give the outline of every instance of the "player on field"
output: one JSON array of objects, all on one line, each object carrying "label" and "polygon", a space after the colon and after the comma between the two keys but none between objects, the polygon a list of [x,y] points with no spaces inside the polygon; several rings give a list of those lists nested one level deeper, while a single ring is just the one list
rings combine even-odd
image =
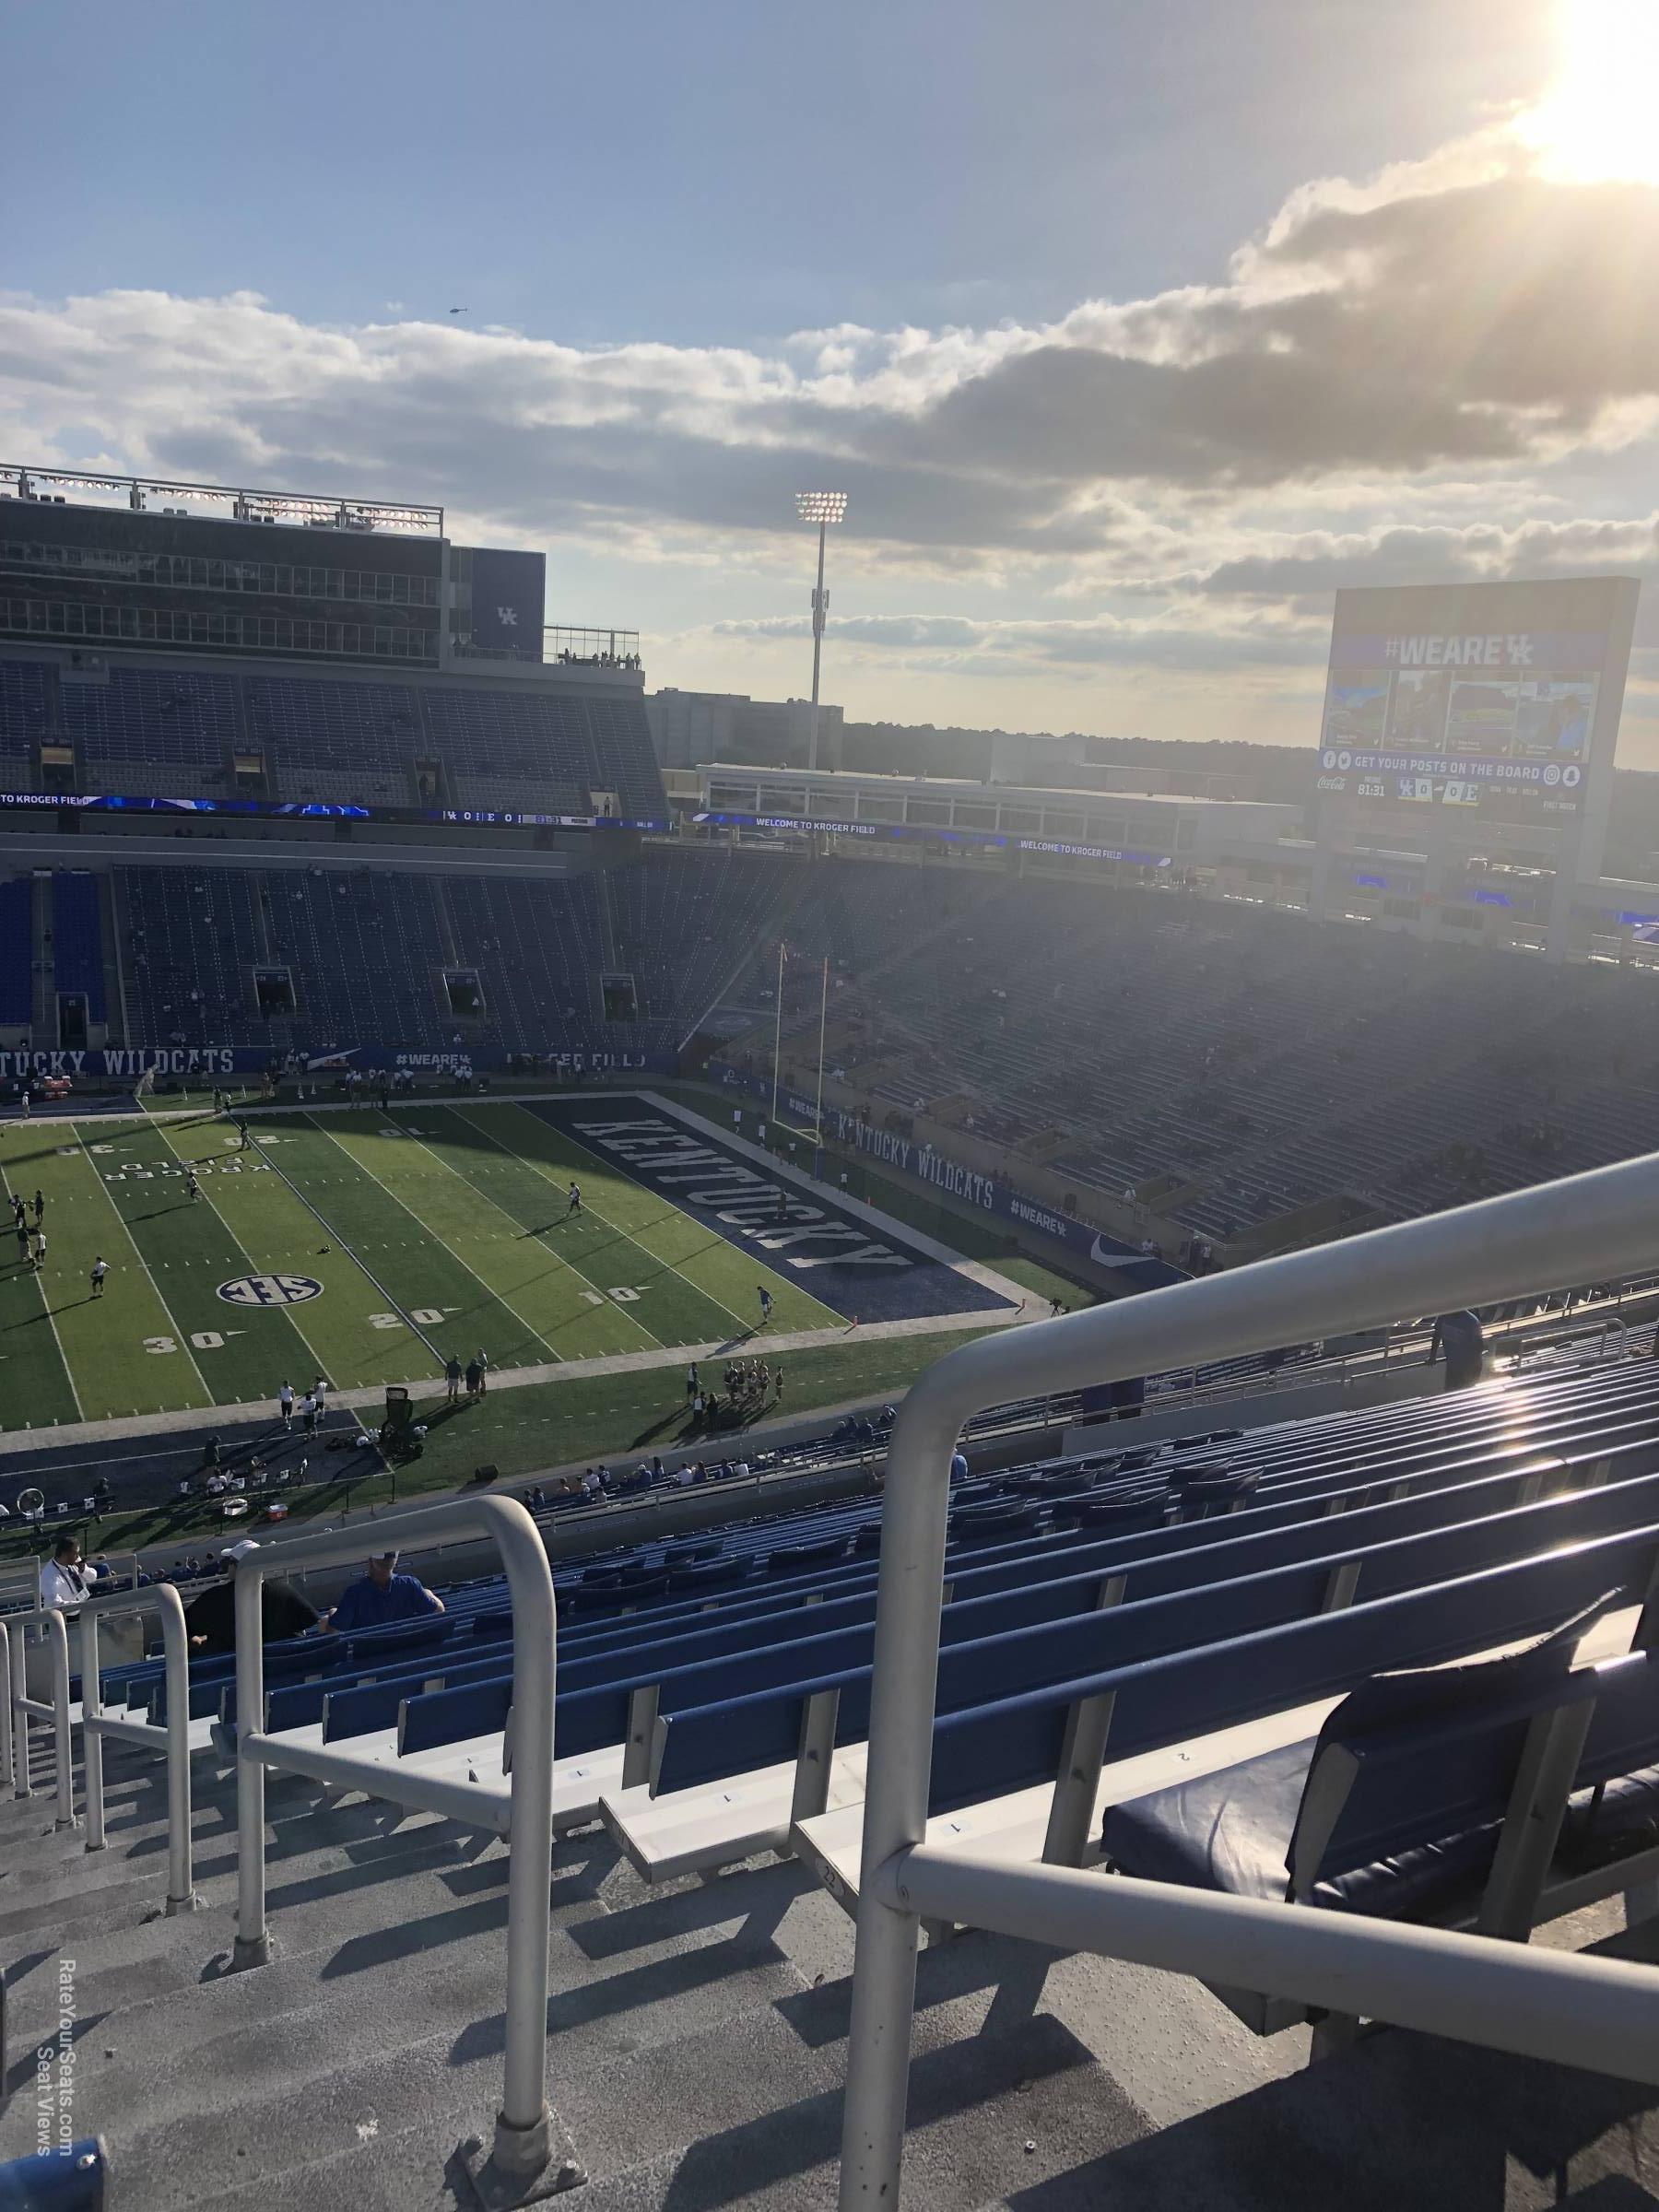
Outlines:
[{"label": "player on field", "polygon": [[569,1187],[569,1199],[567,1210],[567,1218],[582,1213],[582,1194],[579,1184],[572,1180]]},{"label": "player on field", "polygon": [[459,1359],[452,1353],[445,1365],[446,1394],[448,1401],[453,1402],[458,1398],[463,1371]]},{"label": "player on field", "polygon": [[478,1393],[480,1396],[487,1394],[489,1361],[488,1352],[481,1347],[475,1355],[475,1363],[478,1371]]},{"label": "player on field", "polygon": [[29,1257],[29,1234],[25,1219],[18,1218],[16,1231],[18,1246],[19,1265],[27,1265]]},{"label": "player on field", "polygon": [[235,1124],[239,1133],[240,1142],[237,1149],[241,1150],[249,1149],[250,1140],[248,1125],[244,1117],[237,1116]]},{"label": "player on field", "polygon": [[187,1194],[192,1202],[198,1200],[201,1194],[200,1186],[194,1168],[191,1166],[186,1169],[186,1186]]},{"label": "player on field", "polygon": [[34,1234],[34,1263],[37,1273],[42,1269],[47,1249],[47,1240],[43,1229],[37,1229]]},{"label": "player on field", "polygon": [[773,1300],[771,1295],[764,1286],[757,1286],[760,1312],[760,1324],[763,1328],[769,1324],[772,1309]]},{"label": "player on field", "polygon": [[108,1270],[106,1262],[100,1254],[95,1258],[90,1277],[91,1286],[91,1295],[95,1300],[103,1294],[105,1278]]},{"label": "player on field", "polygon": [[13,1199],[14,1225],[17,1230],[26,1229],[26,1206],[21,1194],[16,1194]]},{"label": "player on field", "polygon": [[38,1187],[33,1199],[33,1208],[35,1224],[38,1229],[42,1222],[45,1202],[41,1192]]},{"label": "player on field", "polygon": [[285,1430],[291,1429],[295,1402],[295,1394],[291,1382],[285,1379],[281,1383],[278,1394],[278,1412]]}]

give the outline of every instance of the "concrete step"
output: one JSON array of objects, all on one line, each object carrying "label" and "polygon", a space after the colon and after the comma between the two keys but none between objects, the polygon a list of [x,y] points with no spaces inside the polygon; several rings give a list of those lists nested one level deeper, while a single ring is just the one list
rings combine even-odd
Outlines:
[{"label": "concrete step", "polygon": [[[236,1975],[182,2006],[175,1999],[106,2019],[85,2042],[76,2082],[78,2105],[112,2142],[128,2139],[133,2129],[185,2120],[203,2109],[200,2066],[210,2070],[216,2093],[240,2101],[280,2089],[297,2114],[308,2111],[315,2081],[338,2068],[339,2053],[443,2038],[453,2065],[492,2067],[496,2093],[503,2042],[504,1960],[498,1946],[363,1974],[348,1985],[317,1982],[314,1973],[280,1989],[261,1973]],[[549,2063],[557,2072],[564,2053],[578,2050],[587,2065],[665,2045],[799,1992],[800,1978],[764,1943],[708,1943],[639,1969],[579,1974],[568,1950],[556,1959],[556,1990],[549,2006]],[[168,2075],[158,2080],[157,2049],[168,2048]],[[171,2048],[158,2041],[172,2030]]]},{"label": "concrete step", "polygon": [[[343,1959],[404,1945],[418,1948],[435,1924],[473,1934],[504,1924],[508,1858],[498,1849],[482,1862],[461,1857],[452,1830],[434,1835],[425,1830],[401,1849],[393,1841],[339,1861],[337,1854],[317,1854],[270,1874],[266,1897],[277,1955],[302,1956],[325,1946]],[[100,2013],[131,2000],[121,1971],[176,1956],[163,1985],[170,1989],[217,1976],[229,1960],[236,1926],[236,1882],[230,1876],[196,1885],[206,1910],[169,1919],[163,1916],[165,1884],[159,1873],[153,1878],[72,1895],[0,1925],[0,1955],[12,1979],[13,2037],[33,2032],[40,2015],[56,2016],[50,1975],[17,1977],[16,1961],[47,1959],[68,1948],[77,1959],[80,2006]],[[108,1969],[119,1977],[106,1993],[97,1979]]]}]

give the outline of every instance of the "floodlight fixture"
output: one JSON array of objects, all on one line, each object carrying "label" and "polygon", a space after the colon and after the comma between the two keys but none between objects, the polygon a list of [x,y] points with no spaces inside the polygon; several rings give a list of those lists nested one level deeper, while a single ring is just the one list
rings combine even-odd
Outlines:
[{"label": "floodlight fixture", "polygon": [[810,773],[817,771],[819,687],[822,640],[827,618],[828,594],[824,585],[826,535],[828,526],[844,520],[849,495],[839,491],[806,491],[795,493],[797,514],[802,521],[818,525],[817,584],[812,595],[813,667],[807,766]]}]

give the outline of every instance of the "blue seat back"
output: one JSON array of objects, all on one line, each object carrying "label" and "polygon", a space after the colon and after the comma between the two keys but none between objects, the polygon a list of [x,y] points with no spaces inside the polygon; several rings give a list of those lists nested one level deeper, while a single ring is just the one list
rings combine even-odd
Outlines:
[{"label": "blue seat back", "polygon": [[451,1743],[503,1732],[512,1704],[512,1677],[494,1677],[487,1680],[406,1699],[399,1716],[399,1754],[403,1756]]},{"label": "blue seat back", "polygon": [[1110,1754],[1115,1758],[1170,1746],[1243,1721],[1346,1692],[1385,1668],[1430,1665],[1551,1628],[1557,1621],[1620,1583],[1633,1601],[1643,1594],[1659,1559],[1659,1528],[1648,1527],[1286,1626],[1061,1682],[965,1712],[942,1714],[935,1728],[930,1806],[935,1812],[1034,1785],[1056,1773],[1067,1712],[1076,1701],[1111,1691],[1114,1696]]}]

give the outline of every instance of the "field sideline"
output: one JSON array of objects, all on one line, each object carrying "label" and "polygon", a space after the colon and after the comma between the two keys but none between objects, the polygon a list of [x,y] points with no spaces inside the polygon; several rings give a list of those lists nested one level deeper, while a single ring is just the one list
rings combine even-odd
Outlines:
[{"label": "field sideline", "polygon": [[[812,1295],[788,1264],[774,1265],[517,1101],[465,1100],[251,1115],[246,1150],[230,1123],[207,1117],[10,1123],[0,1134],[0,1178],[6,1197],[43,1195],[47,1252],[39,1270],[0,1241],[0,1429],[50,1430],[54,1424],[269,1403],[285,1377],[301,1391],[321,1374],[337,1390],[435,1379],[451,1352],[465,1361],[482,1347],[495,1371],[743,1340],[759,1325],[759,1286],[773,1300],[766,1336],[846,1327],[848,1315]],[[109,1265],[105,1295],[94,1300],[89,1277],[97,1256]],[[582,1212],[567,1217],[566,1185],[582,1183]],[[193,1202],[184,1179],[194,1166],[201,1191]],[[963,1307],[980,1302],[965,1280]]]}]

